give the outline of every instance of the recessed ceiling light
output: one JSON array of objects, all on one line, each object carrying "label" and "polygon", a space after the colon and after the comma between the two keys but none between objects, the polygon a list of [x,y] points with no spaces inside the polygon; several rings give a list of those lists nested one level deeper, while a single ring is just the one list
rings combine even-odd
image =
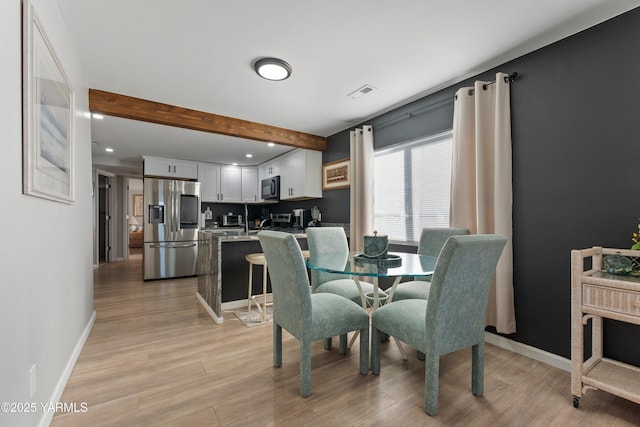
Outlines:
[{"label": "recessed ceiling light", "polygon": [[110,147],[104,149],[106,150],[104,151],[109,152],[114,152],[114,149],[112,148],[108,148]]},{"label": "recessed ceiling light", "polygon": [[271,142],[270,141],[267,145],[269,146],[267,147],[274,147],[275,145],[275,143]]},{"label": "recessed ceiling light", "polygon": [[260,76],[268,80],[279,81],[287,79],[292,74],[292,67],[286,62],[277,58],[262,58],[255,61],[254,66],[255,72]]},{"label": "recessed ceiling light", "polygon": [[231,164],[233,165],[231,166],[236,166],[239,164],[235,162]]},{"label": "recessed ceiling light", "polygon": [[252,158],[253,156],[253,155],[249,153],[247,154],[246,155],[247,158]]},{"label": "recessed ceiling light", "polygon": [[104,115],[96,113],[93,113],[92,116],[94,118],[100,120],[104,119]]}]

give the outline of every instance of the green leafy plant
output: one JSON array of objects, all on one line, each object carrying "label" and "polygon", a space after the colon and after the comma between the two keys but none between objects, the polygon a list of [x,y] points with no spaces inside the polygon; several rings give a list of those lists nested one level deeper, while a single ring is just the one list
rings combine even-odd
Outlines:
[{"label": "green leafy plant", "polygon": [[634,242],[633,246],[630,248],[633,250],[640,250],[640,224],[638,224],[638,232],[633,232],[631,241],[632,240]]}]

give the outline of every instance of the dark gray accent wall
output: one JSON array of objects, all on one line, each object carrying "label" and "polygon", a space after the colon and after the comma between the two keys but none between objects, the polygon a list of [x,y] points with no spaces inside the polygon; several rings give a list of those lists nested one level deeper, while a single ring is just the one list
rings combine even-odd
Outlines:
[{"label": "dark gray accent wall", "polygon": [[[509,338],[564,357],[570,358],[570,250],[598,245],[630,248],[631,233],[636,230],[640,213],[640,21],[640,8],[627,13],[463,82],[366,122],[373,125],[376,148],[449,129],[452,125],[453,95],[459,87],[471,85],[474,79],[493,80],[496,71],[520,74],[511,88],[513,155],[514,284],[517,330]],[[640,327],[605,320],[605,354],[640,366]],[[324,192],[324,198],[316,202],[328,222],[348,222],[349,190]],[[323,156],[323,162],[349,157],[349,136],[347,129],[328,138],[328,149]]]}]

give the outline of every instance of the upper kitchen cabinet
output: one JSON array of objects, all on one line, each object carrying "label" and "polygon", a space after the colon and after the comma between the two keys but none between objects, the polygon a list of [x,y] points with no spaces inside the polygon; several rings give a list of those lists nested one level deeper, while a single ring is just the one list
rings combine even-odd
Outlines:
[{"label": "upper kitchen cabinet", "polygon": [[154,157],[144,156],[144,176],[154,176],[187,179],[198,179],[198,166],[197,162]]},{"label": "upper kitchen cabinet", "polygon": [[261,201],[261,196],[258,191],[258,169],[255,167],[242,167],[242,201],[246,203],[258,202]]},{"label": "upper kitchen cabinet", "polygon": [[208,163],[199,163],[198,168],[198,180],[201,184],[201,197],[203,202],[214,202],[237,203],[242,202],[242,172],[241,168],[234,166],[226,166]]},{"label": "upper kitchen cabinet", "polygon": [[259,166],[258,180],[261,181],[264,179],[269,178],[280,175],[280,159],[275,159],[270,161]]},{"label": "upper kitchen cabinet", "polygon": [[220,165],[205,163],[198,163],[198,180],[201,184],[201,200],[204,202],[220,202]]},{"label": "upper kitchen cabinet", "polygon": [[220,201],[227,203],[231,203],[242,202],[242,168],[235,166],[222,166],[220,170]]},{"label": "upper kitchen cabinet", "polygon": [[299,149],[291,152],[280,157],[280,200],[296,200],[322,197],[322,152],[313,150]]}]

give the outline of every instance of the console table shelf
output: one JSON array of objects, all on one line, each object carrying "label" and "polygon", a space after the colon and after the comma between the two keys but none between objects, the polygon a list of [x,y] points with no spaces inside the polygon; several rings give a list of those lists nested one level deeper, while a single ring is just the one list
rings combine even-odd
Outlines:
[{"label": "console table shelf", "polygon": [[[613,275],[602,271],[602,256],[619,254],[633,258],[640,258],[640,251],[595,247],[587,249],[571,251],[572,270],[571,295],[571,353],[572,365],[571,386],[574,407],[579,407],[579,400],[588,389],[599,389],[640,404],[640,368],[635,366],[603,357],[603,342],[602,319],[607,318],[629,323],[640,325],[640,277]],[[591,320],[592,342],[591,354],[588,360],[584,361],[584,327]]]}]

